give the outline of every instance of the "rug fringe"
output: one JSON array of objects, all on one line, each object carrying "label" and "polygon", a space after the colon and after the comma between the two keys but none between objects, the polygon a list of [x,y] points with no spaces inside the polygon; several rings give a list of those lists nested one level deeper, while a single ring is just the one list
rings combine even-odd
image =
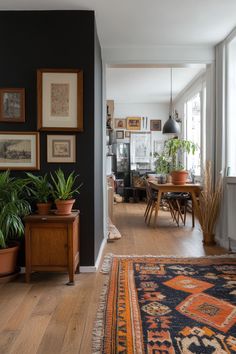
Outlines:
[{"label": "rug fringe", "polygon": [[111,253],[106,255],[105,254],[102,266],[100,272],[104,274],[109,274],[111,269],[112,262],[114,257],[114,254]]},{"label": "rug fringe", "polygon": [[105,323],[105,313],[107,301],[107,297],[109,284],[109,278],[108,276],[103,285],[103,286],[100,297],[96,317],[92,334],[92,354],[102,354],[103,346],[104,333]]}]

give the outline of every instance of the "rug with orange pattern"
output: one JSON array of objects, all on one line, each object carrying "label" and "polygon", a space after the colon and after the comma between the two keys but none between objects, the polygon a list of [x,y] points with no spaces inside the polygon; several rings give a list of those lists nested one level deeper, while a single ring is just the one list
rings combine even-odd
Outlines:
[{"label": "rug with orange pattern", "polygon": [[236,353],[236,258],[213,257],[209,258],[173,258],[145,256],[130,257],[120,256],[115,256],[107,259],[110,264],[110,271],[109,280],[103,290],[94,331],[93,353],[113,354],[117,353],[124,354],[142,353],[155,354],[213,354]]}]

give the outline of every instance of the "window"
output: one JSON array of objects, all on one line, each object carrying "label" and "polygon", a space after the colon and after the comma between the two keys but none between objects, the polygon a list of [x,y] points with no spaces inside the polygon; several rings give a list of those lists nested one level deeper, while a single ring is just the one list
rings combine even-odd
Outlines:
[{"label": "window", "polygon": [[236,176],[236,143],[235,145],[236,137],[236,98],[235,100],[236,94],[236,38],[229,42],[227,50],[228,63],[227,68],[228,68],[227,73],[227,96],[226,94],[227,100],[227,148],[226,146],[227,152],[227,174],[230,176]]},{"label": "window", "polygon": [[186,133],[186,139],[191,141],[195,143],[199,147],[193,156],[192,154],[186,154],[186,160],[187,170],[191,170],[196,176],[201,176],[201,141],[202,130],[201,127],[201,115],[202,117],[201,108],[201,94],[202,93],[198,92],[185,103],[185,111]]}]

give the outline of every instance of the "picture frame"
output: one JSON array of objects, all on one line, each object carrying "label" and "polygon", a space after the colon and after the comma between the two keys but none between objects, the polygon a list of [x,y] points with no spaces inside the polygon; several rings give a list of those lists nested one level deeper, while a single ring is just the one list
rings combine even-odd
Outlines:
[{"label": "picture frame", "polygon": [[125,131],[125,138],[130,138],[131,132],[129,131]]},{"label": "picture frame", "polygon": [[126,129],[126,119],[120,118],[121,119],[117,118],[115,120],[115,129]]},{"label": "picture frame", "polygon": [[37,102],[38,124],[38,129],[48,131],[83,131],[83,71],[78,69],[37,69]]},{"label": "picture frame", "polygon": [[39,145],[39,132],[0,132],[0,170],[4,170],[8,169],[11,170],[40,170],[40,158],[39,154],[40,150]]},{"label": "picture frame", "polygon": [[124,139],[124,131],[122,130],[116,130],[116,139]]},{"label": "picture frame", "polygon": [[0,122],[11,123],[21,123],[25,122],[25,89],[23,88],[1,88],[0,91]]},{"label": "picture frame", "polygon": [[127,117],[127,130],[141,130],[141,117]]},{"label": "picture frame", "polygon": [[160,131],[162,130],[162,126],[161,122],[162,124],[161,120],[153,119],[151,119],[150,122],[150,130],[153,131]]},{"label": "picture frame", "polygon": [[47,162],[50,163],[75,163],[76,161],[76,136],[74,135],[47,135]]}]

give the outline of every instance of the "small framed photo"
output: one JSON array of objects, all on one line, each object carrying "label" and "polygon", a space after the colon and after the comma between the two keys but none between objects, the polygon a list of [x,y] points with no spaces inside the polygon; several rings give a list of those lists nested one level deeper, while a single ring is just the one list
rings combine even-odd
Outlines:
[{"label": "small framed photo", "polygon": [[122,130],[117,130],[116,133],[116,139],[124,139],[124,131]]},{"label": "small framed photo", "polygon": [[153,131],[161,131],[162,129],[161,124],[161,120],[150,120],[150,130]]},{"label": "small framed photo", "polygon": [[115,119],[115,129],[126,129],[126,119]]},{"label": "small framed photo", "polygon": [[76,161],[76,136],[74,135],[47,135],[47,162],[50,163],[75,163]]},{"label": "small framed photo", "polygon": [[130,130],[141,130],[141,117],[127,117],[127,129]]},{"label": "small framed photo", "polygon": [[14,170],[39,170],[40,166],[39,151],[39,133],[35,132],[0,132],[0,170],[7,170],[5,169]]},{"label": "small framed photo", "polygon": [[21,122],[25,122],[25,89],[23,88],[1,88],[0,91],[0,122],[13,123]]},{"label": "small framed photo", "polygon": [[129,131],[125,131],[125,138],[130,138],[130,136],[131,132]]},{"label": "small framed photo", "polygon": [[38,124],[38,129],[42,130],[65,131],[83,131],[83,70],[63,69],[37,69],[37,84]]}]

